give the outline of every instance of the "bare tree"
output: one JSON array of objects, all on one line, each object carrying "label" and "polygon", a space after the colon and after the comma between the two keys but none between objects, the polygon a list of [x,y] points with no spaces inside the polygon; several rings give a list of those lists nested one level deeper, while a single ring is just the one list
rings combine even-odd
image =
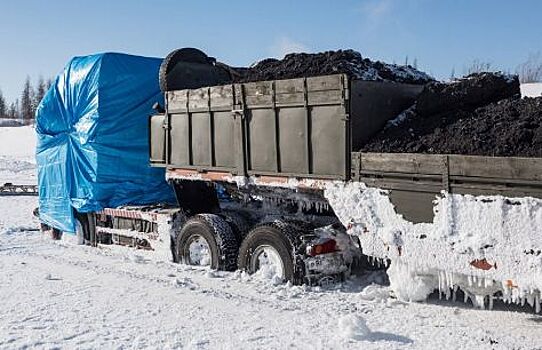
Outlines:
[{"label": "bare tree", "polygon": [[519,76],[520,82],[523,83],[542,82],[542,55],[540,51],[538,52],[529,54],[528,59],[517,67],[516,72]]},{"label": "bare tree", "polygon": [[465,75],[469,75],[475,73],[485,72],[489,71],[491,67],[491,63],[489,62],[485,62],[478,59],[475,59],[468,65],[464,67],[464,73]]}]

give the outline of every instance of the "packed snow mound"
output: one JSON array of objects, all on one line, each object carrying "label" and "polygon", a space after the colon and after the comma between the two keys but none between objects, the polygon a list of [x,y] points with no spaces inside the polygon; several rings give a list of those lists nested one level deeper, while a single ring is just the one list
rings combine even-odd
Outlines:
[{"label": "packed snow mound", "polygon": [[524,83],[526,84],[521,84],[520,88],[522,97],[538,97],[542,96],[542,83]]},{"label": "packed snow mound", "polygon": [[358,315],[350,314],[340,318],[338,323],[339,333],[343,338],[355,340],[366,340],[371,335],[371,331],[368,327],[365,319]]},{"label": "packed snow mound", "polygon": [[435,80],[429,75],[410,66],[403,66],[375,61],[362,57],[359,52],[349,49],[309,54],[311,53],[292,53],[287,55],[281,60],[269,58],[261,61],[246,70],[237,82],[247,82],[298,78],[343,73],[355,79],[375,81],[387,81],[416,84],[423,84]]}]

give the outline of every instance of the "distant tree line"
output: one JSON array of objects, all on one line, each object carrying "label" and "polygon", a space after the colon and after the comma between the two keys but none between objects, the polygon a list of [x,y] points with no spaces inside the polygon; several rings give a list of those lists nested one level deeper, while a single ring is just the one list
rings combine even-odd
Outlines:
[{"label": "distant tree line", "polygon": [[42,76],[38,80],[33,86],[30,77],[27,77],[24,84],[23,89],[19,98],[8,104],[0,89],[0,118],[15,119],[19,119],[26,123],[30,123],[34,118],[37,107],[53,83],[52,79],[45,80]]}]

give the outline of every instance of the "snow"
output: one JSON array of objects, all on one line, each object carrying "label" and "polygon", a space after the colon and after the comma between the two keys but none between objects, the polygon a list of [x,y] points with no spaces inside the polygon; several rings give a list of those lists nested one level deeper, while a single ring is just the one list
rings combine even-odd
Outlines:
[{"label": "snow", "polygon": [[526,84],[521,84],[520,87],[522,97],[538,97],[542,96],[542,83],[524,83]]},{"label": "snow", "polygon": [[[238,271],[229,273],[171,263],[165,254],[116,246],[91,247],[78,245],[73,237],[67,236],[61,241],[52,241],[38,231],[38,221],[31,215],[38,198],[30,197],[0,197],[0,326],[0,349],[103,348],[200,349],[307,348],[330,349],[425,349],[446,348],[501,349],[537,349],[542,343],[542,318],[528,311],[497,303],[493,312],[482,311],[433,297],[425,303],[403,303],[394,298],[382,272],[373,272],[349,279],[345,283],[326,287],[293,286],[289,283],[277,283]],[[33,130],[16,128],[12,133],[21,133],[19,138],[3,132],[0,154],[13,160],[32,156],[28,140]],[[13,171],[3,168],[0,172],[0,180]],[[387,239],[392,244],[396,236],[392,231]],[[12,139],[13,143],[4,143],[4,137]],[[480,282],[473,280],[473,288]]]},{"label": "snow", "polygon": [[23,126],[21,127],[0,127],[0,185],[9,182],[16,184],[37,184],[35,156],[34,152],[36,143],[35,129],[30,126]]},{"label": "snow", "polygon": [[395,126],[397,126],[401,124],[406,120],[410,118],[415,115],[416,105],[417,104],[414,104],[402,112],[396,117],[395,118],[390,120],[386,123],[385,128],[389,128]]},{"label": "snow", "polygon": [[366,323],[365,319],[358,315],[353,314],[344,316],[339,319],[339,329],[341,336],[348,339],[359,340],[364,340],[368,338],[371,332]]},{"label": "snow", "polygon": [[[542,288],[542,238],[539,231],[542,226],[542,200],[528,197],[520,198],[507,198],[500,196],[474,196],[443,193],[434,200],[434,219],[432,223],[411,223],[396,212],[387,191],[368,187],[362,183],[347,183],[335,182],[328,185],[325,194],[338,217],[345,226],[350,228],[349,233],[359,236],[365,254],[382,259],[391,259],[390,281],[399,298],[403,300],[423,300],[435,287],[444,292],[448,298],[455,286],[459,286],[469,294],[469,298],[478,306],[483,307],[482,300],[492,292],[504,289],[506,299],[511,302],[521,302],[525,297],[537,304]],[[484,269],[474,267],[482,260],[488,266]],[[437,281],[428,276],[438,276]]]}]

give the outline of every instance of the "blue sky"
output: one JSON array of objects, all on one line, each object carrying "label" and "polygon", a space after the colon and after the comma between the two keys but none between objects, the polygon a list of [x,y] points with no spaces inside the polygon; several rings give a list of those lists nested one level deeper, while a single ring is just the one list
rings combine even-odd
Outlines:
[{"label": "blue sky", "polygon": [[342,48],[352,48],[361,52],[363,56],[384,61],[402,63],[407,55],[411,60],[417,58],[419,67],[439,78],[449,78],[452,68],[460,75],[466,65],[476,59],[490,62],[494,68],[512,71],[531,54],[542,50],[542,0],[377,0],[293,1],[277,0],[261,2],[254,1],[106,0],[81,1],[73,0],[19,0],[2,2],[0,16],[0,88],[9,101],[18,97],[25,77],[29,75],[34,79],[41,75],[47,77],[56,75],[72,56],[111,51],[162,57],[175,48],[189,46],[200,48],[224,62],[236,65],[247,65],[269,56],[280,57],[289,51],[318,51]]}]

